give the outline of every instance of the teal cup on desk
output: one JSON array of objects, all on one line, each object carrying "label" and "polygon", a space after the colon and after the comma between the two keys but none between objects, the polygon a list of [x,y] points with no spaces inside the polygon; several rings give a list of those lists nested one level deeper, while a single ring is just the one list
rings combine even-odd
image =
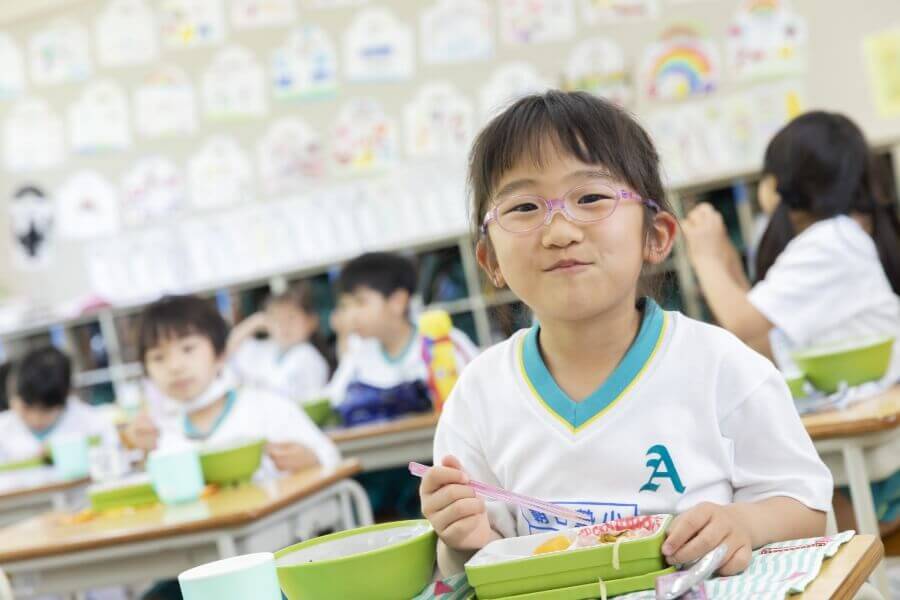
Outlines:
[{"label": "teal cup on desk", "polygon": [[177,576],[184,600],[246,600],[251,598],[255,600],[281,600],[282,596],[276,573],[273,553],[257,553],[233,557],[205,564],[185,571]]},{"label": "teal cup on desk", "polygon": [[54,468],[61,477],[68,479],[76,479],[87,477],[90,471],[89,450],[89,441],[86,435],[68,435],[51,438],[50,447]]},{"label": "teal cup on desk", "polygon": [[147,463],[147,470],[150,475],[154,490],[162,502],[166,504],[180,504],[198,500],[204,487],[204,482],[198,453],[194,448],[186,447],[177,449],[156,450],[150,453]]}]

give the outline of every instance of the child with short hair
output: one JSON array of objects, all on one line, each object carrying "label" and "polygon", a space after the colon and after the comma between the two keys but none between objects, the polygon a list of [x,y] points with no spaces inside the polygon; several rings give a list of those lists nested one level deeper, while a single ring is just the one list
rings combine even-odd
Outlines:
[{"label": "child with short hair", "polygon": [[46,451],[46,445],[53,437],[82,434],[88,437],[98,437],[107,448],[115,448],[118,444],[118,436],[112,423],[92,407],[71,395],[71,362],[66,354],[54,347],[50,346],[31,351],[13,366],[8,385],[10,409],[0,414],[0,463],[27,459],[43,455]]},{"label": "child with short hair", "polygon": [[193,296],[169,296],[147,306],[142,313],[138,334],[139,353],[147,375],[152,402],[150,408],[126,428],[126,438],[131,445],[149,451],[158,446],[188,442],[226,443],[247,438],[264,438],[268,442],[263,467],[264,474],[298,471],[315,465],[332,466],[339,461],[339,453],[331,440],[320,431],[296,404],[253,386],[240,384],[225,366],[225,348],[228,332],[227,325],[212,303]]},{"label": "child with short hair", "polygon": [[464,370],[437,424],[433,467],[421,481],[421,508],[439,536],[438,562],[444,575],[461,570],[464,560],[495,539],[572,526],[547,514],[482,501],[466,483],[470,478],[567,506],[594,522],[640,514],[676,513],[662,550],[671,564],[693,561],[724,542],[729,549],[720,574],[736,574],[748,566],[752,549],[774,541],[822,535],[831,498],[831,478],[802,426],[783,378],[771,363],[724,330],[660,308],[640,282],[645,268],[663,263],[671,251],[677,227],[660,178],[658,156],[648,135],[625,111],[588,93],[551,91],[521,99],[490,122],[475,140],[469,167],[479,264],[496,286],[507,286],[533,311],[538,324],[487,350]]},{"label": "child with short hair", "polygon": [[[319,321],[311,285],[305,280],[292,285],[284,292],[272,295],[266,299],[263,311],[253,314],[233,328],[228,340],[228,353],[231,364],[242,381],[268,390],[295,401],[311,400],[327,384],[331,367],[326,357],[330,352],[318,331]],[[267,334],[265,339],[256,338],[259,333]]]},{"label": "child with short hair", "polygon": [[[340,405],[346,398],[348,387],[353,383],[360,383],[377,388],[386,389],[411,382],[428,380],[428,373],[422,351],[424,340],[410,320],[409,310],[411,297],[416,289],[416,270],[412,262],[396,254],[376,252],[361,255],[347,263],[342,270],[337,283],[339,307],[344,326],[360,337],[349,345],[326,392],[334,405]],[[479,351],[463,332],[453,329],[450,336],[456,350],[457,368],[461,370]]]}]

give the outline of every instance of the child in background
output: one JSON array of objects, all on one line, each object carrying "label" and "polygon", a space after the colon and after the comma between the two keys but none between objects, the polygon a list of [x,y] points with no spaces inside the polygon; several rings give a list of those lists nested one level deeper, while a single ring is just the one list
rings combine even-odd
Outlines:
[{"label": "child in background", "polygon": [[9,390],[8,386],[9,382],[9,377],[11,370],[11,362],[5,362],[0,365],[0,413],[9,409]]},{"label": "child in background", "polygon": [[662,309],[648,295],[640,280],[645,267],[661,264],[672,249],[677,223],[665,198],[656,152],[647,134],[627,113],[610,103],[586,93],[553,91],[521,99],[487,125],[477,138],[471,154],[469,175],[480,265],[497,287],[507,286],[533,311],[538,324],[487,350],[463,371],[437,426],[434,451],[435,464],[420,484],[422,509],[439,536],[438,561],[444,575],[460,571],[467,557],[493,540],[569,526],[545,514],[482,501],[466,483],[470,478],[568,506],[596,522],[638,514],[677,513],[662,550],[670,563],[687,563],[725,542],[729,552],[719,573],[730,576],[748,567],[752,549],[771,542],[824,534],[832,480],[799,420],[783,378],[773,366],[726,331]]},{"label": "child in background", "polygon": [[71,365],[69,357],[54,347],[46,347],[29,352],[13,368],[7,388],[10,395],[10,410],[0,413],[0,462],[9,462],[37,457],[45,453],[48,442],[55,437],[76,434],[82,434],[88,437],[98,437],[106,448],[118,447],[118,436],[112,423],[105,418],[92,407],[71,395]]},{"label": "child in background", "polygon": [[[797,370],[789,354],[796,349],[882,336],[897,336],[885,383],[895,382],[900,376],[900,231],[896,203],[877,176],[875,166],[863,134],[853,122],[840,114],[812,111],[793,120],[774,137],[767,148],[759,194],[761,204],[776,207],[760,246],[756,264],[757,281],[752,287],[741,270],[730,267],[740,260],[729,242],[720,215],[708,205],[700,205],[691,212],[683,226],[691,260],[708,303],[720,323],[760,351],[773,357],[780,368],[788,373]],[[872,486],[883,534],[900,529],[900,472]],[[835,495],[835,510],[840,526],[853,529],[851,504],[842,493]]]},{"label": "child in background", "polygon": [[138,334],[139,351],[156,403],[127,427],[126,438],[132,446],[147,450],[187,441],[221,443],[250,438],[265,438],[268,443],[263,465],[263,475],[279,472],[295,472],[315,465],[332,466],[339,461],[339,453],[331,441],[316,427],[296,404],[253,386],[240,384],[225,366],[225,348],[228,331],[225,321],[210,302],[191,296],[171,296],[144,308]]},{"label": "child in background", "polygon": [[[336,407],[346,399],[348,387],[353,383],[360,383],[377,388],[386,389],[411,382],[427,380],[428,374],[422,352],[423,340],[410,320],[409,310],[410,300],[416,286],[416,273],[414,265],[408,260],[398,255],[386,253],[370,253],[359,256],[345,265],[337,282],[339,310],[347,328],[362,338],[347,347],[353,350],[343,356],[326,393]],[[456,348],[457,368],[461,370],[478,353],[477,349],[465,334],[454,329],[450,336]]]},{"label": "child in background", "polygon": [[[250,316],[233,329],[228,339],[227,352],[233,367],[242,381],[278,394],[288,399],[304,401],[310,399],[327,384],[330,372],[329,363],[323,355],[329,353],[318,331],[319,319],[313,299],[312,288],[308,282],[297,282],[283,293],[273,295],[266,300],[263,311]],[[262,340],[255,338],[260,333],[267,334],[268,338]]]}]

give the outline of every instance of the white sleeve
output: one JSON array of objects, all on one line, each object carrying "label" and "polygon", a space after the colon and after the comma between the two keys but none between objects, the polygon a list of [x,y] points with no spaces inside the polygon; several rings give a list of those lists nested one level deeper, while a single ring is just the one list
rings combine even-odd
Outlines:
[{"label": "white sleeve", "polygon": [[261,359],[261,342],[252,338],[243,341],[230,361],[230,363],[234,370],[242,380],[253,379],[252,374],[259,369],[259,363]]},{"label": "white sleeve", "polygon": [[266,439],[273,442],[296,442],[304,445],[315,453],[321,465],[325,467],[331,467],[340,462],[340,453],[330,438],[321,431],[297,405],[274,395],[266,394],[265,408],[266,430]]},{"label": "white sleeve", "polygon": [[359,346],[352,352],[347,352],[340,362],[331,380],[326,387],[323,395],[330,399],[332,406],[337,407],[344,401],[347,389],[355,376],[356,368],[356,364],[359,354]]},{"label": "white sleeve", "polygon": [[[443,409],[436,430],[434,444],[434,464],[439,464],[445,456],[451,455],[457,458],[470,479],[497,486],[501,485],[488,462],[479,440],[477,423],[484,423],[483,415],[471,415],[467,405],[470,399],[475,406],[480,404],[478,395],[468,398],[472,379],[463,376],[454,388]],[[502,502],[486,501],[489,520],[493,529],[505,537],[513,537],[517,535],[516,520],[510,508]]]},{"label": "white sleeve", "polygon": [[479,349],[464,332],[454,328],[451,331],[451,340],[454,346],[458,372],[460,371],[479,354]]},{"label": "white sleeve", "polygon": [[754,502],[777,496],[790,497],[815,510],[830,511],[833,489],[832,476],[818,455],[799,417],[784,379],[775,369],[771,368],[771,373],[741,402],[722,419],[720,425],[723,436],[731,442],[733,454],[732,482],[735,502]]},{"label": "white sleeve", "polygon": [[[828,248],[827,241],[815,238],[797,238],[788,245],[769,270],[763,280],[755,284],[748,294],[749,301],[758,310],[776,327],[784,332],[794,345],[806,344],[821,328],[823,324],[839,322],[850,316],[858,308],[857,304],[848,301],[846,290],[854,278],[848,263],[835,256],[834,250]],[[822,320],[822,314],[830,315],[827,321]]]},{"label": "white sleeve", "polygon": [[317,399],[316,394],[320,393],[328,381],[328,364],[318,351],[310,346],[303,351],[293,362],[291,366],[292,371],[290,378],[292,395],[302,401]]}]

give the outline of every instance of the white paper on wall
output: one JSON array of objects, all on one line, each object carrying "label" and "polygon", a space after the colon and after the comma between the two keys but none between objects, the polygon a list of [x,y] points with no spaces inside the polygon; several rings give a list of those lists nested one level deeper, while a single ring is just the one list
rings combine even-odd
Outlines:
[{"label": "white paper on wall", "polygon": [[328,9],[345,7],[356,6],[367,4],[369,0],[303,0],[303,2],[307,7],[315,9]]},{"label": "white paper on wall", "polygon": [[494,70],[490,78],[482,88],[479,95],[482,115],[484,119],[489,118],[517,99],[532,93],[539,93],[545,91],[550,87],[548,83],[534,68],[531,64],[524,62],[512,62],[503,65]]},{"label": "white paper on wall", "polygon": [[486,60],[490,59],[494,53],[493,21],[490,7],[485,0],[437,0],[434,5],[423,11],[420,24],[420,53],[425,64],[439,64]]},{"label": "white paper on wall", "polygon": [[397,134],[395,122],[386,115],[380,103],[372,97],[358,97],[350,100],[344,104],[337,117],[332,138],[332,155],[336,171],[344,173],[364,173],[384,169],[393,165],[397,157]]},{"label": "white paper on wall", "polygon": [[19,270],[32,271],[48,268],[52,260],[55,237],[54,225],[54,209],[52,201],[47,195],[43,186],[28,184],[17,187],[8,201],[10,234],[8,238],[15,268]]},{"label": "white paper on wall", "polygon": [[391,12],[383,8],[370,8],[362,11],[355,17],[344,35],[343,46],[346,78],[352,81],[360,82],[369,81],[395,81],[412,77],[414,60],[413,53],[413,35],[411,29]]},{"label": "white paper on wall", "polygon": [[110,0],[96,20],[95,31],[98,62],[104,67],[120,67],[150,63],[157,59],[159,53],[156,20],[153,12],[144,0]]},{"label": "white paper on wall", "polygon": [[325,175],[325,152],[321,137],[304,121],[297,117],[287,117],[273,123],[260,141],[257,151],[261,179],[265,193],[270,196],[280,196],[301,193]]},{"label": "white paper on wall", "polygon": [[195,208],[206,209],[231,205],[247,201],[252,198],[252,173],[250,163],[237,140],[229,136],[216,136],[207,141],[189,163],[189,178],[191,203]]},{"label": "white paper on wall", "polygon": [[131,238],[128,259],[132,280],[136,285],[135,295],[141,298],[150,299],[173,293],[184,293],[185,283],[182,273],[183,255],[177,234],[170,227],[161,227],[141,232]]},{"label": "white paper on wall", "polygon": [[296,11],[294,0],[231,0],[231,20],[235,29],[245,29],[286,26],[296,21]]},{"label": "white paper on wall", "polygon": [[217,53],[212,63],[203,76],[202,86],[204,102],[207,114],[210,118],[221,119],[258,117],[264,115],[267,109],[263,70],[253,54],[244,48],[237,46],[231,46]]},{"label": "white paper on wall", "polygon": [[772,0],[764,2],[757,0],[743,0],[729,31],[726,45],[729,65],[736,77],[743,80],[769,78],[802,72],[805,67],[807,29],[805,21],[793,11],[787,0]]},{"label": "white paper on wall", "polygon": [[71,144],[75,152],[88,153],[125,149],[130,145],[131,139],[128,115],[128,102],[124,92],[119,85],[111,81],[100,81],[86,87],[79,99],[69,110],[69,128]]},{"label": "white paper on wall", "polygon": [[473,103],[447,81],[424,85],[413,100],[406,105],[404,113],[404,125],[407,153],[414,157],[436,157],[448,155],[465,155],[474,134],[475,119]]},{"label": "white paper on wall", "polygon": [[189,80],[182,69],[172,66],[161,66],[155,70],[146,78],[135,92],[135,111],[137,131],[144,137],[154,138],[172,135],[192,134],[196,127],[194,92]]},{"label": "white paper on wall", "polygon": [[116,190],[102,175],[93,171],[80,171],[70,176],[61,186],[56,195],[56,209],[58,228],[61,236],[70,239],[83,240],[113,234],[119,229],[118,199]]},{"label": "white paper on wall", "polygon": [[128,258],[130,248],[124,240],[115,239],[109,240],[97,241],[84,246],[84,259],[87,269],[89,284],[93,293],[98,296],[113,304],[124,303],[134,298],[134,292],[136,285],[133,280]]},{"label": "white paper on wall", "polygon": [[581,0],[583,12],[587,23],[591,25],[602,23],[610,24],[636,20],[656,18],[660,14],[659,0]]},{"label": "white paper on wall", "polygon": [[11,36],[0,32],[0,100],[9,100],[19,96],[25,91],[25,79],[24,64],[22,54],[18,46]]},{"label": "white paper on wall", "polygon": [[185,183],[182,174],[170,159],[160,156],[154,156],[141,159],[124,175],[121,186],[122,210],[125,224],[129,226],[144,226],[157,220],[169,217],[183,210],[186,205]]},{"label": "white paper on wall", "polygon": [[711,39],[689,26],[683,25],[675,25],[663,32],[657,41],[646,47],[640,66],[641,88],[648,99],[670,101],[706,96],[717,89],[720,79],[720,62],[717,48]]},{"label": "white paper on wall", "polygon": [[334,96],[337,91],[337,69],[338,57],[333,43],[326,31],[317,25],[307,24],[293,29],[283,44],[273,52],[271,76],[274,96],[280,99],[308,99]]},{"label": "white paper on wall", "polygon": [[31,171],[52,168],[62,163],[65,154],[64,141],[64,131],[62,119],[51,110],[47,102],[41,99],[26,99],[16,103],[7,116],[4,129],[4,154],[6,167],[12,171]]},{"label": "white paper on wall", "polygon": [[619,45],[611,39],[598,37],[584,40],[575,47],[570,54],[565,67],[562,87],[567,90],[582,90],[612,101],[621,106],[625,106],[630,103],[632,95],[624,53]]},{"label": "white paper on wall", "polygon": [[166,47],[173,49],[190,48],[218,44],[224,41],[226,34],[224,12],[222,0],[159,0],[158,8],[161,36]]},{"label": "white paper on wall", "polygon": [[89,50],[87,32],[83,26],[70,19],[58,19],[32,36],[29,43],[30,62],[32,80],[39,85],[51,85],[78,82],[86,79],[93,73]]},{"label": "white paper on wall", "polygon": [[500,35],[504,43],[516,45],[563,41],[573,37],[575,30],[575,8],[573,0],[499,0]]}]

